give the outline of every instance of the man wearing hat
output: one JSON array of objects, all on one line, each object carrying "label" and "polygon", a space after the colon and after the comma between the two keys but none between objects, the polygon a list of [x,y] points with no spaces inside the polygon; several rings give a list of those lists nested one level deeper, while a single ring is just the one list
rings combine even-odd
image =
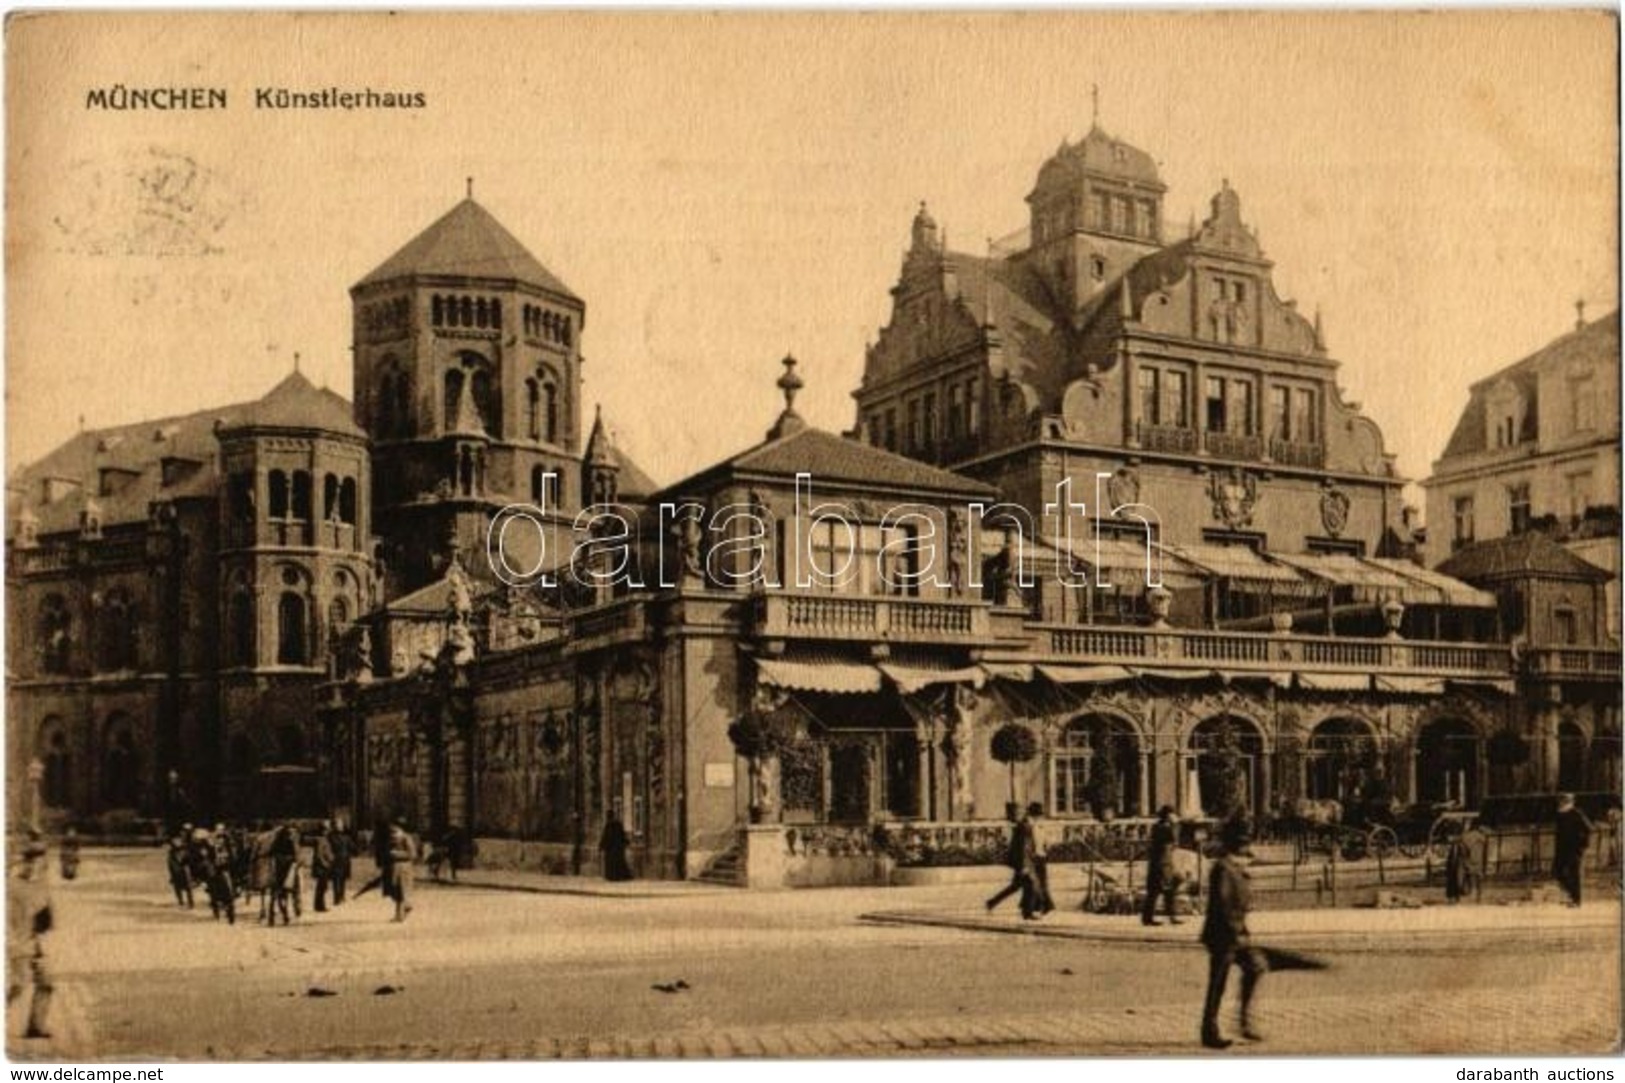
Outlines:
[{"label": "man wearing hat", "polygon": [[1579,907],[1581,903],[1583,857],[1589,843],[1592,826],[1585,814],[1576,807],[1574,795],[1570,793],[1559,794],[1555,826],[1555,849],[1553,874],[1568,896],[1568,906]]},{"label": "man wearing hat", "polygon": [[1148,926],[1159,925],[1154,913],[1159,896],[1163,898],[1169,925],[1181,924],[1176,912],[1176,897],[1178,878],[1174,860],[1174,853],[1177,846],[1177,822],[1172,805],[1163,805],[1158,812],[1158,819],[1151,831],[1146,873],[1145,898],[1142,910],[1142,923]]},{"label": "man wearing hat", "polygon": [[44,884],[46,848],[37,831],[30,831],[20,862],[15,866],[7,890],[7,1006],[32,985],[32,990],[25,1038],[49,1038],[47,1020],[53,987],[42,938],[52,927],[53,917],[49,895]]},{"label": "man wearing hat", "polygon": [[1248,822],[1240,817],[1226,821],[1221,830],[1222,855],[1214,862],[1209,879],[1206,913],[1200,940],[1209,952],[1209,976],[1201,1026],[1201,1042],[1205,1047],[1227,1049],[1233,1042],[1223,1037],[1217,1021],[1231,966],[1239,966],[1242,972],[1240,1019],[1241,1036],[1253,1042],[1261,1039],[1251,1022],[1251,1003],[1265,966],[1259,954],[1252,948],[1246,922],[1250,901],[1249,876],[1240,859],[1246,855],[1251,838]]}]

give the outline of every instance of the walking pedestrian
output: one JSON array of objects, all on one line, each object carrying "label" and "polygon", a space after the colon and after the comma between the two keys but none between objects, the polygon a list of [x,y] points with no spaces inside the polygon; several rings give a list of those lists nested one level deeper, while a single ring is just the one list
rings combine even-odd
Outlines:
[{"label": "walking pedestrian", "polygon": [[71,881],[76,878],[80,861],[80,841],[74,828],[70,826],[66,830],[59,848],[60,874],[64,881]]},{"label": "walking pedestrian", "polygon": [[14,867],[7,889],[7,1007],[27,990],[30,996],[25,1038],[49,1038],[48,1017],[54,987],[43,938],[53,928],[54,916],[45,882],[46,846],[37,833],[31,831],[19,863]]},{"label": "walking pedestrian", "polygon": [[190,873],[187,850],[183,836],[178,835],[170,838],[167,848],[166,861],[169,880],[179,906],[189,909],[194,907],[193,887]]},{"label": "walking pedestrian", "polygon": [[987,912],[992,912],[998,905],[1011,896],[1020,893],[1025,897],[1028,891],[1030,871],[1028,860],[1030,848],[1026,833],[1026,825],[1019,811],[1019,805],[1012,802],[1006,804],[1006,816],[1011,824],[1011,835],[1006,848],[1005,864],[1012,870],[1010,883],[985,902]]},{"label": "walking pedestrian", "polygon": [[1251,1041],[1262,1040],[1251,1019],[1252,1002],[1266,965],[1251,943],[1246,921],[1250,905],[1249,875],[1242,861],[1247,855],[1250,838],[1249,824],[1239,817],[1226,822],[1221,829],[1222,854],[1214,863],[1209,879],[1206,913],[1200,939],[1209,953],[1209,972],[1201,1026],[1201,1044],[1208,1048],[1225,1049],[1233,1043],[1221,1034],[1218,1017],[1230,970],[1234,965],[1242,970],[1239,1019],[1241,1036]]},{"label": "walking pedestrian", "polygon": [[1037,801],[1028,804],[1027,813],[1031,851],[1031,873],[1029,894],[1023,898],[1023,917],[1031,920],[1042,917],[1055,910],[1048,883],[1048,855],[1051,839],[1051,826],[1043,817],[1043,805]]},{"label": "walking pedestrian", "polygon": [[1163,899],[1169,925],[1177,925],[1182,923],[1177,916],[1176,897],[1179,881],[1174,857],[1177,846],[1177,819],[1172,805],[1163,805],[1158,812],[1158,818],[1151,831],[1147,861],[1145,895],[1141,916],[1142,924],[1149,926],[1159,925],[1154,913],[1159,896]]},{"label": "walking pedestrian", "polygon": [[415,872],[414,863],[418,855],[417,841],[404,824],[398,821],[391,826],[388,836],[389,855],[385,891],[395,902],[394,922],[403,922],[413,907],[412,901]]},{"label": "walking pedestrian", "polygon": [[604,878],[608,881],[628,881],[633,879],[633,873],[627,859],[629,840],[623,824],[615,813],[611,812],[607,817],[600,839]]},{"label": "walking pedestrian", "polygon": [[333,879],[334,852],[331,840],[332,822],[324,821],[312,847],[312,874],[314,882],[314,911],[319,913],[327,911],[326,899],[328,891]]},{"label": "walking pedestrian", "polygon": [[1583,858],[1590,841],[1592,824],[1582,811],[1577,808],[1572,793],[1559,794],[1559,799],[1554,831],[1555,847],[1553,875],[1568,896],[1567,905],[1578,908],[1581,904]]},{"label": "walking pedestrian", "polygon": [[348,830],[342,822],[334,822],[334,829],[329,836],[329,842],[332,852],[331,877],[332,896],[334,906],[342,905],[346,897],[346,886],[351,874],[352,839]]},{"label": "walking pedestrian", "polygon": [[298,910],[298,838],[291,826],[284,824],[277,828],[270,846],[271,870],[271,893],[268,924],[274,927],[279,911],[285,925],[291,925],[290,902]]}]

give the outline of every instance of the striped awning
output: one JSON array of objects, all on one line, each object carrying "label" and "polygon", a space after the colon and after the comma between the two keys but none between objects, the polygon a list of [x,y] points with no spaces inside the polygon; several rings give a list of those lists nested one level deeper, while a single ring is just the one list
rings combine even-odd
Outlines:
[{"label": "striped awning", "polygon": [[1123,590],[1132,595],[1145,592],[1151,580],[1170,590],[1198,587],[1202,582],[1201,576],[1165,547],[1153,544],[1149,548],[1144,540],[1082,537],[1073,539],[1069,548],[1062,539],[1045,538],[1044,543],[1069,556],[1073,563],[1088,568],[1090,585],[1097,586],[1103,579],[1108,588]]},{"label": "striped awning", "polygon": [[1189,681],[1208,680],[1218,676],[1218,672],[1210,669],[1173,669],[1138,667],[1133,667],[1131,671],[1135,676],[1157,678],[1167,680]]},{"label": "striped awning", "polygon": [[1345,553],[1271,553],[1271,559],[1338,587],[1347,588],[1355,602],[1379,605],[1395,598],[1408,605],[1443,603],[1443,594],[1436,588],[1417,580],[1404,578],[1393,571]]},{"label": "striped awning", "polygon": [[877,667],[904,695],[911,695],[935,684],[964,683],[980,689],[988,675],[981,666],[953,668],[882,663]]},{"label": "striped awning", "polygon": [[882,674],[875,666],[843,660],[826,661],[771,659],[763,658],[756,661],[758,681],[763,684],[791,690],[845,694],[878,693],[882,687]]},{"label": "striped awning", "polygon": [[1225,683],[1245,680],[1260,681],[1272,684],[1279,688],[1290,688],[1292,683],[1292,675],[1287,672],[1277,671],[1221,670],[1216,673]]},{"label": "striped awning", "polygon": [[1036,670],[1047,679],[1058,684],[1080,684],[1103,683],[1132,679],[1134,675],[1128,668],[1114,665],[1080,666],[1050,665],[1038,665]]},{"label": "striped awning", "polygon": [[[1446,575],[1407,561],[1390,558],[1361,558],[1366,563],[1377,565],[1400,577],[1424,584],[1439,593],[1445,605],[1468,608],[1495,609],[1497,603],[1494,595]],[[1406,603],[1411,605],[1410,599],[1405,598]]]},{"label": "striped awning", "polygon": [[1447,681],[1451,688],[1462,688],[1483,691],[1491,691],[1501,694],[1510,696],[1517,694],[1517,687],[1516,682],[1510,679],[1489,679],[1459,680],[1451,679]]},{"label": "striped awning", "polygon": [[1377,674],[1374,679],[1376,689],[1381,691],[1416,694],[1442,694],[1445,689],[1445,682],[1442,678]]},{"label": "striped awning", "polygon": [[1271,563],[1249,547],[1241,545],[1230,546],[1207,543],[1165,546],[1176,556],[1210,577],[1226,580],[1231,589],[1247,593],[1269,594],[1286,597],[1307,597],[1323,593],[1317,582],[1306,578],[1297,571],[1282,564]]},{"label": "striped awning", "polygon": [[1296,672],[1295,676],[1299,688],[1311,690],[1330,691],[1364,691],[1370,688],[1371,676],[1365,673]]}]

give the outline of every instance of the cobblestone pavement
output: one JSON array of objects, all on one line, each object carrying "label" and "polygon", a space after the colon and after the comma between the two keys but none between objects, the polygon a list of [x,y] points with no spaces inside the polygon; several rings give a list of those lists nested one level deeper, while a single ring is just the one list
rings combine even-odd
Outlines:
[{"label": "cobblestone pavement", "polygon": [[[993,935],[992,926],[1031,930],[1012,915],[986,916],[979,887],[875,889],[620,898],[423,887],[413,918],[398,926],[375,895],[274,930],[255,923],[251,911],[234,928],[166,899],[161,853],[88,856],[80,880],[62,891],[52,953],[59,989],[51,1042],[9,1041],[11,1054],[24,1059],[496,1059],[1200,1053],[1195,1034],[1205,963],[1192,926],[1146,930],[1132,920],[1056,913],[1041,936]],[[1238,1055],[1331,1052],[1602,1052],[1615,1046],[1620,1015],[1618,906],[1581,910],[1526,907],[1350,916],[1329,911],[1259,918],[1313,932],[1316,923],[1365,923],[1368,927],[1458,924],[1454,956],[1391,939],[1343,951],[1327,973],[1270,975],[1263,989],[1260,1020],[1269,1041],[1233,1048]],[[948,919],[938,924],[876,924],[858,919],[880,909]],[[1067,924],[1135,938],[1052,936]],[[686,989],[661,988],[681,977]]]},{"label": "cobblestone pavement", "polygon": [[[304,1058],[320,1060],[644,1059],[986,1055],[1192,1055],[1202,1051],[1194,1043],[1195,1004],[1127,1007],[1117,1011],[1059,1012],[762,1027],[723,1027],[697,1032],[619,1036],[608,1038],[558,1037],[502,1042],[437,1040],[307,1049],[216,1049],[214,1054],[235,1060]],[[1339,995],[1270,999],[1266,985],[1258,1020],[1266,1039],[1258,1043],[1237,1041],[1229,1054],[1369,1053],[1376,1049],[1403,1048],[1416,1053],[1532,1054],[1606,1050],[1618,1046],[1619,1036],[1602,1012],[1575,1010],[1574,997],[1551,989],[1540,1014],[1529,1011],[1528,990],[1475,989],[1444,994],[1422,989],[1356,999]]]}]

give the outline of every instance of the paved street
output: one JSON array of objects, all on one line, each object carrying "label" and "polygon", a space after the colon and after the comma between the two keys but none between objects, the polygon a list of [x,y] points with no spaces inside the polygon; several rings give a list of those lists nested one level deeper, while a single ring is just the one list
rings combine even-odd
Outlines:
[{"label": "paved street", "polygon": [[[389,922],[390,906],[375,893],[338,909],[272,930],[245,919],[234,928],[173,905],[157,850],[91,854],[77,883],[57,886],[60,931],[52,943],[62,1003],[52,1044],[9,1041],[14,1055],[68,1058],[452,1058],[521,1057],[1139,1053],[1193,1054],[1205,966],[1192,926],[1166,930],[1155,945],[1114,936],[1141,928],[1131,920],[1057,914],[1043,936],[1001,935],[1022,925],[1014,914],[987,921],[980,886],[758,893],[677,886],[638,897],[563,895],[426,885],[407,924]],[[1615,1043],[1620,1012],[1618,907],[1604,902],[1586,909],[1485,907],[1479,918],[1416,939],[1398,925],[1434,912],[1366,914],[1394,925],[1362,940],[1338,931],[1330,912],[1316,912],[1294,947],[1322,935],[1332,970],[1270,975],[1262,993],[1266,1042],[1236,1052],[1599,1052]],[[1540,935],[1505,935],[1485,915],[1506,927],[1541,926]]]}]

